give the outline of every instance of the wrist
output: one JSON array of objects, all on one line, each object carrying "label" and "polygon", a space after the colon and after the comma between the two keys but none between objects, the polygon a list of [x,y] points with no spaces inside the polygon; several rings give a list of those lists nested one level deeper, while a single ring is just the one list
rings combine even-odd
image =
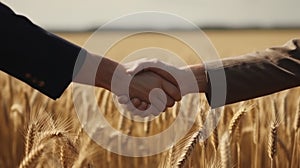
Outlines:
[{"label": "wrist", "polygon": [[188,71],[190,71],[187,73],[191,73],[194,75],[194,79],[196,79],[197,85],[198,86],[197,90],[192,90],[193,86],[189,87],[191,89],[187,92],[192,93],[199,93],[206,92],[207,90],[207,77],[204,65],[196,64],[198,65],[191,65],[187,67],[183,68],[183,70]]},{"label": "wrist", "polygon": [[[107,58],[103,57],[99,65],[97,72],[96,78],[96,82],[95,84],[96,86],[104,88],[110,91],[112,91],[112,81],[114,77],[114,80],[121,81],[123,82],[125,79],[126,72],[124,66],[114,61]],[[114,92],[118,92],[119,91],[115,90],[117,88],[114,88]]]},{"label": "wrist", "polygon": [[206,72],[205,67],[204,65],[199,65],[201,64],[192,66],[191,65],[191,69],[194,74],[197,81],[198,86],[199,90],[199,92],[206,92],[207,90],[207,82],[208,84],[207,76]]},{"label": "wrist", "polygon": [[124,66],[112,60],[111,59],[87,52],[84,62],[80,68],[77,74],[73,79],[74,82],[100,87],[108,90],[111,91],[116,94],[119,95],[125,94],[125,92],[124,85],[128,83],[131,78],[128,76],[130,76],[126,71]]},{"label": "wrist", "polygon": [[127,72],[126,69],[123,64],[120,64],[114,61],[107,58],[102,58],[102,59],[99,65],[96,77],[96,81],[95,85],[106,89],[118,96],[125,95],[127,95],[129,91],[129,85],[132,78]]}]

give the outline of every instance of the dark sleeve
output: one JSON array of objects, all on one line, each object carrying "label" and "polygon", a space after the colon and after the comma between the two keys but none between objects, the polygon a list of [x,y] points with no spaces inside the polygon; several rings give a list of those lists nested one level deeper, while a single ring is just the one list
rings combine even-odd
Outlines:
[{"label": "dark sleeve", "polygon": [[[208,89],[206,95],[209,102],[212,107],[218,107],[225,104],[229,104],[258,97],[263,96],[287,89],[299,86],[300,84],[300,39],[295,39],[290,41],[282,47],[278,47],[270,48],[264,51],[243,55],[222,60],[223,67],[214,65],[213,62],[206,65],[208,81]],[[212,96],[213,89],[217,90],[221,90],[223,86],[214,85],[212,81],[217,82],[216,78],[223,73],[225,73],[226,87],[225,85],[226,93],[226,97],[225,101],[217,98],[216,94]]]},{"label": "dark sleeve", "polygon": [[79,47],[55,35],[50,33],[34,24],[24,16],[16,15],[13,11],[0,2],[0,16],[1,20],[0,33],[1,38],[0,53],[0,69],[10,75],[24,82],[48,96],[53,99],[60,97],[61,95],[68,86],[72,80],[74,66],[77,58],[83,61],[86,53],[86,51]]}]

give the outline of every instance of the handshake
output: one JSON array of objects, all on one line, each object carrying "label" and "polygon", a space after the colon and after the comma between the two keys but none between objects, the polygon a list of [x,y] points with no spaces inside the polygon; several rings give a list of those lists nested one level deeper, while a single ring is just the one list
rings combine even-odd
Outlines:
[{"label": "handshake", "polygon": [[130,111],[135,115],[138,115],[144,117],[151,115],[157,116],[168,108],[173,106],[176,101],[180,101],[183,96],[190,93],[194,93],[205,92],[207,83],[206,75],[204,66],[200,64],[177,68],[177,67],[168,64],[155,59],[142,59],[124,64],[120,64],[105,57],[101,57],[95,54],[87,53],[84,62],[80,67],[79,71],[73,79],[76,82],[104,88],[115,94],[119,103],[125,108]]},{"label": "handshake", "polygon": [[155,59],[142,59],[131,62],[121,65],[120,63],[112,78],[110,91],[116,94],[118,102],[126,109],[130,111],[134,115],[145,117],[151,115],[157,116],[168,108],[173,106],[176,101],[180,101],[183,96],[190,93],[195,93],[204,92],[206,87],[206,75],[203,66],[199,65],[183,67],[179,68]]}]

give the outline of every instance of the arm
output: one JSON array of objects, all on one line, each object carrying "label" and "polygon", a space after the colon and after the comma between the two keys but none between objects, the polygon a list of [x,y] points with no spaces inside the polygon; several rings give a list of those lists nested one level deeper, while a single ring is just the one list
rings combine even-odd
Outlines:
[{"label": "arm", "polygon": [[17,15],[10,9],[1,3],[0,4],[1,27],[0,25],[1,42],[0,53],[2,58],[0,62],[0,70],[1,70],[21,80],[53,99],[58,98],[68,86],[72,80],[74,65],[77,59],[81,62],[85,59],[86,51],[79,47],[46,31],[33,23],[23,16]]},{"label": "arm", "polygon": [[[282,47],[270,48],[264,51],[244,55],[221,60],[223,64],[223,67],[216,66],[213,62],[207,63],[204,65],[207,72],[207,83],[205,83],[205,79],[202,83],[199,83],[199,87],[203,86],[208,100],[212,107],[216,107],[224,105],[222,102],[211,102],[211,85],[210,78],[224,69],[226,80],[226,85],[227,92],[225,104],[229,104],[262,96],[270,94],[287,89],[298,86],[300,85],[300,40],[291,40]],[[202,65],[194,65],[192,68],[196,76],[205,78],[204,70]]]},{"label": "arm", "polygon": [[[122,83],[132,79],[125,70],[125,67],[114,61],[107,58],[90,53],[84,49],[65,40],[45,30],[34,24],[28,18],[16,14],[4,4],[0,3],[1,27],[0,25],[1,43],[0,52],[2,57],[0,64],[0,69],[8,74],[17,78],[43,93],[53,99],[59,98],[64,91],[72,81],[80,83],[104,88],[111,91],[118,95],[124,94],[124,90]],[[152,88],[176,88],[166,81],[162,82],[163,80],[153,74],[148,73],[147,76],[143,75],[136,78],[145,79],[152,76],[153,81],[144,81],[133,79],[130,85],[130,96],[138,98],[150,104],[148,96]],[[119,81],[115,91],[111,89],[113,75]],[[168,97],[167,98],[168,105],[172,105],[175,101]],[[157,103],[160,97],[155,97]],[[173,93],[172,89],[167,89]]]},{"label": "arm", "polygon": [[[189,68],[193,73],[197,81],[198,86],[198,90],[187,90],[183,91],[182,96],[189,93],[205,92],[205,93],[209,103],[212,107],[218,107],[227,104],[229,104],[262,96],[270,94],[287,89],[298,86],[300,85],[300,39],[290,41],[282,47],[278,47],[270,48],[264,51],[253,53],[221,60],[222,64],[218,64],[216,61],[208,62],[204,64],[198,64],[185,67],[179,69],[172,66],[156,60],[149,60],[132,67],[129,71],[130,74],[145,69],[155,72],[175,85],[176,83],[170,75],[166,71],[173,72],[173,74],[180,74],[184,78],[176,80],[186,81],[184,85],[188,85],[184,88],[193,88],[188,86],[190,81],[185,79],[188,75]],[[226,93],[226,97],[225,101],[217,98],[216,100],[212,101],[212,89],[219,90],[225,89]],[[218,82],[218,76],[224,72],[226,82],[222,81]],[[212,77],[217,83],[213,89]],[[223,82],[226,86],[222,86]],[[156,68],[150,68],[152,67],[158,67]]]},{"label": "arm", "polygon": [[[124,103],[129,103],[129,98],[127,97],[133,98],[131,102],[135,105],[133,106],[129,104],[128,105],[127,109],[131,111],[135,115],[146,116],[151,114],[156,115],[163,111],[168,107],[173,106],[176,98],[180,98],[180,92],[177,87],[170,82],[162,78],[158,75],[152,72],[145,72],[137,74],[133,77],[126,73],[126,68],[122,65],[118,64],[118,63],[104,57],[100,57],[91,53],[87,53],[86,58],[79,71],[73,80],[76,82],[101,87],[113,92],[118,96],[122,97],[126,99]],[[162,89],[166,94],[162,95],[161,92],[153,92],[151,91],[156,88]],[[151,102],[153,106],[149,106]],[[130,63],[134,65],[134,62]],[[137,100],[138,102],[133,101]],[[113,80],[115,81],[113,84]]]}]

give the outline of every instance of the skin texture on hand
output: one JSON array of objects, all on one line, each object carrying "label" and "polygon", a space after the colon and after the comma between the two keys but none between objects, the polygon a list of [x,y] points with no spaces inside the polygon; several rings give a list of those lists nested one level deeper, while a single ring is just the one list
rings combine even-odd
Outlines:
[{"label": "skin texture on hand", "polygon": [[[150,114],[154,115],[158,115],[162,111],[169,107],[173,106],[175,102],[181,99],[180,91],[178,90],[177,86],[173,84],[168,80],[163,78],[157,74],[151,71],[139,73],[133,76],[127,73],[126,67],[110,59],[93,54],[87,52],[86,60],[73,80],[79,83],[91,85],[104,88],[112,92],[119,97],[119,102],[127,103],[128,105],[130,99],[134,106],[129,107],[129,105],[127,106],[130,111],[138,111],[136,115],[146,116]],[[129,95],[126,95],[126,88],[124,88],[124,83],[129,83]],[[154,106],[146,113],[140,113],[148,108],[152,105]],[[118,82],[112,83],[113,78]]]},{"label": "skin texture on hand", "polygon": [[[130,98],[134,98],[136,99],[132,99],[132,103],[141,110],[143,110],[143,107],[146,107],[144,103],[148,103],[155,106],[157,110],[164,111],[168,107],[170,107],[174,105],[175,101],[179,101],[181,97],[179,89],[174,85],[157,74],[153,72],[149,71],[145,71],[147,72],[141,72],[134,76],[131,82],[130,87]],[[139,105],[137,99],[137,98],[142,101]],[[161,89],[155,92],[154,88],[159,89]],[[141,97],[144,96],[146,97]]]},{"label": "skin texture on hand", "polygon": [[[144,59],[135,61],[131,64],[130,68],[127,68],[127,72],[133,75],[137,73],[141,74],[151,72],[153,72],[160,76],[163,79],[169,82],[175,86],[179,89],[178,82],[176,81],[181,81],[181,90],[177,90],[179,94],[169,94],[170,98],[178,102],[181,98],[181,96],[191,93],[197,93],[206,92],[207,88],[207,78],[205,70],[205,66],[201,64],[193,65],[180,68],[177,68],[173,66],[155,59],[148,60]],[[144,110],[148,107],[144,101],[140,99],[136,98],[132,98],[131,101],[134,105],[136,107],[140,110]],[[198,88],[195,88],[190,80],[192,80],[191,76],[192,74],[197,83]],[[120,97],[119,102],[128,106],[129,100],[125,101],[122,101],[122,97]],[[166,107],[170,107],[174,104],[169,103]],[[170,74],[176,74],[176,80],[174,76]],[[180,98],[176,97],[180,96]]]},{"label": "skin texture on hand", "polygon": [[[130,99],[126,96],[118,96],[118,100],[120,104],[126,104],[123,106],[134,114],[144,117],[151,115],[157,115],[166,110],[166,108],[174,105],[175,101],[179,101],[181,97],[179,89],[174,85],[157,74],[153,72],[149,71],[144,71],[135,75],[132,79],[129,86],[129,95]],[[172,98],[174,97],[177,98],[177,99]]]},{"label": "skin texture on hand", "polygon": [[[172,83],[179,88],[178,84],[181,84],[181,96],[183,96],[190,93],[199,93],[204,92],[206,91],[207,79],[204,65],[202,64],[190,65],[191,66],[182,67],[178,68],[174,66],[156,59],[140,59],[130,64],[130,68],[125,68],[128,70],[126,70],[129,74],[133,75],[141,71],[151,71],[159,75],[163,78],[167,80]],[[196,88],[192,82],[192,80],[196,80],[197,84]],[[177,99],[179,98],[175,98],[173,99]]]}]

